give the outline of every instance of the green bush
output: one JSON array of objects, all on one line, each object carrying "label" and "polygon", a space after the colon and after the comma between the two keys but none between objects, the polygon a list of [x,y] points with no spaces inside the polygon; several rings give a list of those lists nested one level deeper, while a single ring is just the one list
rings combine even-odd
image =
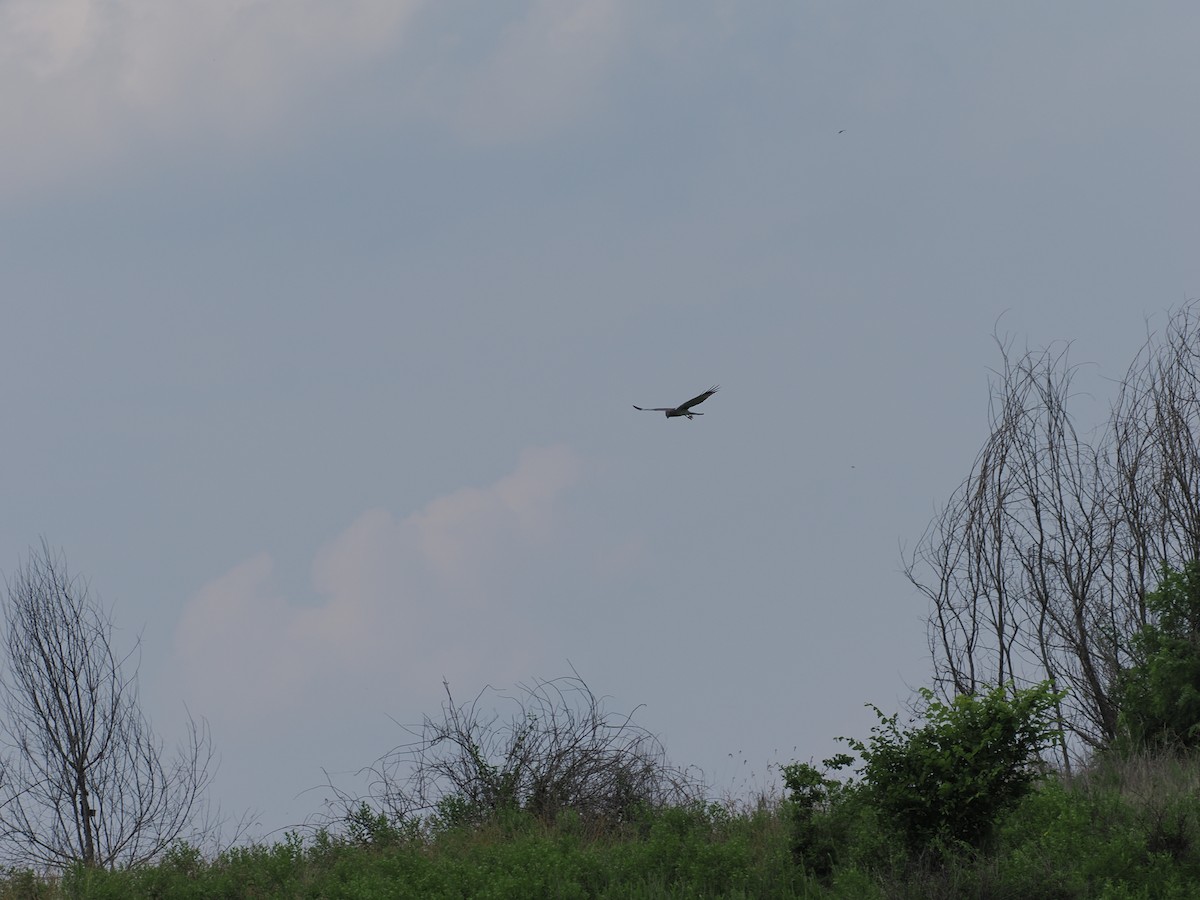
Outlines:
[{"label": "green bush", "polygon": [[1027,793],[1040,774],[1040,754],[1059,734],[1052,726],[1056,702],[1063,697],[1044,683],[1024,690],[1000,686],[979,695],[960,695],[948,704],[937,701],[930,690],[922,689],[924,726],[905,731],[900,728],[897,714],[889,717],[873,706],[879,720],[867,742],[846,739],[865,761],[861,772],[870,803],[895,827],[912,859],[930,855],[936,857],[957,844],[980,849],[989,839],[999,816]]},{"label": "green bush", "polygon": [[846,767],[853,762],[853,758],[843,753],[824,761],[824,771],[806,763],[794,763],[783,768],[784,783],[789,792],[788,812],[792,827],[792,854],[805,871],[827,883],[838,866],[851,862],[855,856],[868,855],[860,852],[873,843],[868,836],[877,827],[870,804],[863,803],[863,786],[827,777],[826,772]]},{"label": "green bush", "polygon": [[1180,571],[1164,565],[1158,589],[1146,595],[1146,608],[1152,619],[1131,640],[1132,663],[1119,674],[1116,691],[1123,731],[1136,749],[1164,743],[1187,748],[1200,747],[1200,561],[1190,561]]}]

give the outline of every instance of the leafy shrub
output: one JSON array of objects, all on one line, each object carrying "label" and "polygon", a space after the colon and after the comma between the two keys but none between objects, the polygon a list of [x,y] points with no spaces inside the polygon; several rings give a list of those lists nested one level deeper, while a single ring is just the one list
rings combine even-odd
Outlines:
[{"label": "leafy shrub", "polygon": [[1024,690],[999,686],[983,694],[958,696],[948,704],[935,700],[931,691],[923,689],[925,725],[906,731],[900,728],[897,714],[889,717],[873,706],[879,720],[867,742],[844,739],[865,761],[861,771],[870,803],[896,827],[911,858],[940,854],[942,850],[960,843],[978,849],[989,839],[999,816],[1026,794],[1039,775],[1039,755],[1059,734],[1052,726],[1055,704],[1062,696],[1044,683]]},{"label": "leafy shrub", "polygon": [[1159,588],[1145,597],[1146,608],[1152,619],[1131,640],[1132,663],[1118,675],[1117,694],[1123,733],[1130,739],[1135,749],[1164,743],[1191,748],[1200,747],[1200,561],[1190,561],[1180,571],[1164,565]]},{"label": "leafy shrub", "polygon": [[[830,877],[837,863],[845,859],[847,849],[852,843],[852,793],[855,787],[830,778],[821,770],[808,763],[793,763],[783,768],[784,783],[789,792],[789,808],[793,833],[792,854],[807,872],[825,880]],[[824,761],[825,770],[842,768],[854,762],[852,757],[841,754]]]}]

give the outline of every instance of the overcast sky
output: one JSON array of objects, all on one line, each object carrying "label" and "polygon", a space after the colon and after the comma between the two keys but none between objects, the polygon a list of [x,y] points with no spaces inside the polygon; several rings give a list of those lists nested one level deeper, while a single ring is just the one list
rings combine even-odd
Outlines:
[{"label": "overcast sky", "polygon": [[[703,767],[718,793],[770,780],[767,764],[829,755],[839,734],[865,735],[873,719],[864,702],[898,710],[927,678],[923,601],[902,576],[902,555],[965,474],[986,433],[988,367],[997,363],[994,328],[1032,345],[1073,339],[1072,358],[1096,374],[1096,406],[1165,310],[1200,295],[1200,8],[1195,3],[721,2],[714,0],[219,0],[0,0],[0,569],[9,576],[43,535],[112,611],[125,645],[142,635],[142,701],[171,746],[186,708],[208,721],[222,760],[212,795],[228,813],[254,808],[263,833],[321,812],[323,772],[350,773],[407,738],[397,726],[437,711],[444,677],[460,697],[578,670],[595,691],[660,735],[675,762]],[[718,382],[723,387],[692,422],[631,409],[679,403]]]}]

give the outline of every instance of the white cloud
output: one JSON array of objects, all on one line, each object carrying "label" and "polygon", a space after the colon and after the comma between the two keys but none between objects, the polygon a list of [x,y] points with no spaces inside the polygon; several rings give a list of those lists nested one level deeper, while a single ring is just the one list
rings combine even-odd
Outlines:
[{"label": "white cloud", "polygon": [[190,146],[239,146],[290,135],[278,126],[301,116],[310,126],[329,114],[327,84],[375,60],[394,56],[399,64],[379,71],[396,82],[377,92],[389,115],[439,121],[468,141],[485,142],[535,139],[573,117],[586,114],[612,67],[629,24],[628,0],[528,0],[482,16],[476,4],[420,0],[105,0],[5,0],[0,3],[0,139],[6,151],[0,190],[35,187],[145,153],[177,153]]},{"label": "white cloud", "polygon": [[310,87],[335,71],[360,64],[393,46],[421,0],[224,0],[8,0],[0,5],[0,140],[5,146],[6,170],[2,187],[47,181],[75,168],[102,163],[147,137],[153,140],[208,139],[241,140],[303,103]]},{"label": "white cloud", "polygon": [[390,684],[416,679],[429,682],[489,655],[492,665],[520,672],[528,650],[521,643],[538,641],[537,625],[522,620],[517,600],[522,570],[532,567],[555,540],[555,506],[559,497],[578,477],[580,462],[562,446],[525,450],[515,470],[488,488],[465,488],[435,500],[419,511],[399,520],[383,509],[368,510],[317,553],[312,566],[312,585],[321,602],[311,607],[291,603],[272,585],[273,561],[265,553],[253,557],[205,586],[188,602],[176,635],[176,650],[189,694],[200,708],[215,708],[251,719],[269,710],[294,709],[319,697],[347,696],[359,685],[384,679]]}]

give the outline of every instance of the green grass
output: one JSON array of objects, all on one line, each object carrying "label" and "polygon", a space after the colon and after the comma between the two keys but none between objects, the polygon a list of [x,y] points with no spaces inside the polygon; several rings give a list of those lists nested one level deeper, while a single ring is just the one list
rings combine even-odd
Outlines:
[{"label": "green grass", "polygon": [[862,809],[837,810],[838,855],[834,866],[819,877],[807,874],[794,857],[793,809],[786,802],[733,812],[721,806],[673,808],[648,813],[616,826],[589,825],[569,812],[550,825],[521,812],[509,812],[476,827],[395,827],[383,820],[359,819],[341,834],[319,832],[305,839],[293,834],[281,842],[238,847],[209,859],[187,846],[177,847],[156,865],[128,871],[73,870],[54,880],[14,871],[0,879],[0,900],[55,898],[134,900],[141,898],[289,898],[565,898],[922,898],[1010,898],[1014,900],[1200,898],[1200,763],[1193,757],[1143,755],[1126,761],[1098,764],[1082,776],[1049,779],[1005,814],[986,850],[959,849],[912,858],[903,854],[879,818]]},{"label": "green grass", "polygon": [[183,847],[154,867],[118,872],[75,870],[64,877],[55,896],[90,898],[159,898],[465,898],[720,897],[812,897],[790,859],[789,836],[779,816],[772,812],[738,816],[713,808],[668,809],[602,834],[588,834],[576,819],[548,826],[518,812],[481,827],[448,829],[431,836],[397,836],[397,841],[373,846],[322,834],[305,843],[293,836],[281,843],[235,849],[207,862]]}]

